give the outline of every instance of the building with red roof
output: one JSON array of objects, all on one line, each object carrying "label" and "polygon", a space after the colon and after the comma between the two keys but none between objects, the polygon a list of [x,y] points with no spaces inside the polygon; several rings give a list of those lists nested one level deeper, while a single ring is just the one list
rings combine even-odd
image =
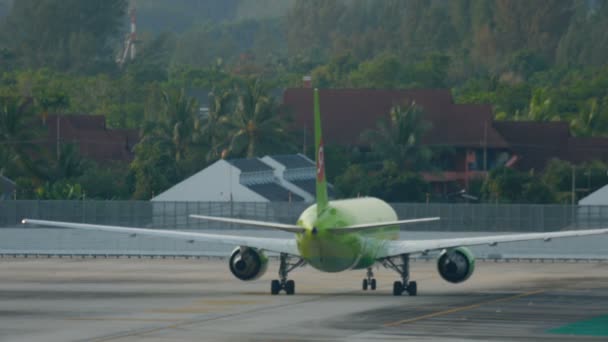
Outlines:
[{"label": "building with red roof", "polygon": [[112,162],[119,162],[128,163],[132,161],[134,157],[133,147],[139,142],[139,133],[137,130],[125,129],[107,129],[105,116],[99,115],[73,114],[75,115],[50,115],[44,120],[42,120],[42,127],[48,131],[45,145],[52,151],[56,151],[57,145],[66,144],[73,144],[78,147],[80,155],[101,164]]},{"label": "building with red roof", "polygon": [[[365,131],[375,129],[379,120],[388,120],[391,106],[413,102],[423,109],[425,119],[431,126],[423,138],[423,144],[433,147],[448,147],[453,153],[449,160],[442,161],[441,165],[450,165],[439,172],[424,173],[423,177],[434,186],[435,191],[444,194],[467,187],[470,179],[484,177],[490,169],[500,166],[508,166],[524,171],[542,171],[551,159],[557,158],[579,164],[596,159],[608,161],[608,138],[573,138],[567,122],[526,122],[494,121],[492,106],[487,104],[456,104],[449,89],[378,90],[373,89],[322,89],[320,96],[325,143],[342,146],[367,147],[361,136]],[[309,88],[292,88],[284,90],[283,105],[294,117],[296,128],[307,131],[307,138],[312,137],[313,119],[313,90]],[[304,134],[296,133],[297,138],[304,139]]]}]

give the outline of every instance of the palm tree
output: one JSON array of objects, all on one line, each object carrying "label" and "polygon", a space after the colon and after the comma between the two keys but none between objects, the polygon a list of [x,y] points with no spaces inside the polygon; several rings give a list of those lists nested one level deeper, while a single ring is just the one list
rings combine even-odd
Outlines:
[{"label": "palm tree", "polygon": [[24,98],[10,96],[0,97],[0,152],[3,160],[9,163],[1,167],[0,173],[7,172],[10,167],[27,169],[29,164],[29,153],[38,149],[34,127],[32,123],[34,117],[32,109],[33,102],[31,98]]},{"label": "palm tree", "polygon": [[527,117],[524,119],[535,121],[555,121],[561,119],[555,115],[556,111],[555,104],[551,97],[548,89],[542,88],[534,91],[532,97],[528,106]]},{"label": "palm tree", "polygon": [[262,83],[260,79],[250,79],[245,82],[238,92],[235,112],[230,117],[229,126],[229,152],[234,155],[244,156],[251,158],[259,154],[272,153],[282,150],[286,151],[292,146],[291,139],[287,131],[287,124],[286,117],[280,114],[277,102],[270,96],[268,87]]},{"label": "palm tree", "polygon": [[421,145],[421,138],[430,127],[429,123],[423,120],[423,112],[414,102],[407,106],[397,105],[391,108],[388,122],[383,120],[377,124],[377,129],[363,132],[363,140],[369,142],[373,154],[383,161],[392,161],[401,168],[405,170],[421,170],[428,167],[432,156],[431,150],[427,147]]},{"label": "palm tree", "polygon": [[574,133],[578,136],[597,136],[606,131],[606,127],[608,127],[608,95],[602,99],[594,98],[589,99],[582,107],[578,114],[571,120],[570,125]]},{"label": "palm tree", "polygon": [[153,194],[165,189],[169,185],[180,179],[182,175],[190,173],[188,163],[194,148],[197,132],[199,126],[198,107],[196,100],[187,96],[183,90],[177,91],[171,90],[160,92],[161,108],[159,115],[155,115],[155,121],[150,120],[144,124],[141,141],[135,148],[136,153],[135,158],[131,165],[131,170],[135,176],[135,198],[148,198]]},{"label": "palm tree", "polygon": [[235,96],[234,92],[229,91],[216,90],[210,94],[209,112],[207,116],[202,119],[201,124],[200,135],[208,150],[206,157],[207,162],[215,160],[221,157],[222,152],[228,145],[225,138],[230,120],[230,115],[234,110],[234,100]]},{"label": "palm tree", "polygon": [[175,160],[178,162],[184,158],[187,153],[190,146],[194,139],[194,133],[198,118],[198,106],[195,99],[186,96],[183,89],[180,91],[162,92],[165,116],[166,120],[165,124],[168,126],[175,153]]},{"label": "palm tree", "polygon": [[161,92],[162,105],[161,114],[158,121],[150,121],[144,124],[141,144],[159,144],[165,149],[171,152],[172,157],[177,163],[185,158],[194,140],[196,127],[198,126],[198,106],[195,99],[187,97],[182,89],[179,91],[171,90]]}]

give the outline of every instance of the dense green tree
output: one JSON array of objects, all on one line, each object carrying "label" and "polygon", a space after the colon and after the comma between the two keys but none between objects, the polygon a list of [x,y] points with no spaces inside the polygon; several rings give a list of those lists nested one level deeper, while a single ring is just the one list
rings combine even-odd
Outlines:
[{"label": "dense green tree", "polygon": [[199,156],[195,147],[196,130],[200,127],[198,115],[198,106],[195,100],[187,96],[183,90],[170,89],[161,91],[159,95],[161,99],[161,107],[153,121],[149,121],[144,125],[142,139],[135,149],[136,155],[131,165],[131,170],[135,178],[135,189],[134,197],[140,199],[146,199],[164,190],[187,175],[191,174],[197,166],[194,159]]},{"label": "dense green tree", "polygon": [[0,96],[0,157],[4,163],[0,167],[0,174],[5,174],[9,176],[15,176],[29,168],[31,164],[30,153],[37,150],[37,136],[36,131],[32,127],[34,116],[32,108],[33,106],[33,99],[10,95]]},{"label": "dense green tree", "polygon": [[344,55],[334,56],[329,62],[314,69],[312,73],[312,78],[316,87],[323,88],[349,87],[350,83],[348,79],[351,73],[357,68],[358,64],[352,54],[345,54]]},{"label": "dense green tree", "polygon": [[571,121],[571,128],[576,135],[583,136],[593,136],[606,135],[608,132],[608,95],[607,95],[601,99],[596,98],[596,97],[588,99],[585,103],[580,106],[580,111]]},{"label": "dense green tree", "polygon": [[364,166],[359,164],[355,164],[348,167],[344,174],[336,178],[335,184],[338,192],[342,197],[374,196],[390,202],[425,202],[428,186],[418,174],[410,172],[404,172],[394,162],[386,161],[379,170],[369,169]]},{"label": "dense green tree", "polygon": [[208,149],[206,160],[209,162],[221,158],[224,151],[227,151],[228,145],[227,139],[225,139],[230,123],[230,115],[235,111],[235,96],[234,92],[218,89],[210,95],[209,112],[207,116],[202,119],[201,126],[201,136]]},{"label": "dense green tree", "polygon": [[89,161],[86,160],[80,156],[77,145],[68,143],[60,144],[59,154],[55,156],[56,160],[49,161],[46,168],[43,170],[44,178],[49,181],[58,181],[64,179],[73,179],[82,175],[86,169],[92,167]]},{"label": "dense green tree", "polygon": [[155,82],[166,82],[169,77],[169,66],[172,56],[172,52],[175,48],[176,44],[176,37],[172,34],[164,32],[155,37],[151,37],[138,46],[138,51],[137,58],[132,61],[128,61],[126,67],[126,71],[136,84],[141,84]]},{"label": "dense green tree", "polygon": [[296,0],[294,7],[288,14],[287,19],[289,24],[287,28],[288,32],[287,39],[289,55],[301,55],[315,59],[320,61],[329,54],[327,52],[331,45],[331,40],[332,36],[337,29],[337,25],[346,8],[343,2],[339,0]]},{"label": "dense green tree", "polygon": [[356,87],[365,88],[390,89],[409,88],[415,87],[422,88],[439,88],[446,87],[446,81],[451,59],[447,56],[439,54],[429,55],[420,62],[405,64],[403,60],[396,55],[392,54],[382,54],[372,59],[364,62],[349,74],[349,83]]},{"label": "dense green tree", "polygon": [[148,143],[141,143],[136,146],[135,150],[136,156],[130,167],[130,171],[133,175],[134,180],[133,199],[148,200],[154,196],[167,189],[180,180],[179,171],[175,162],[174,156],[170,154],[167,148],[159,141],[148,141]]},{"label": "dense green tree", "polygon": [[255,65],[269,63],[279,56],[286,55],[284,43],[285,38],[280,20],[269,19],[264,21],[256,21],[250,20],[214,25],[199,26],[182,34],[177,41],[172,60],[174,64],[183,64],[196,67],[205,67],[219,60],[228,62],[235,67],[235,71],[241,71],[244,64],[251,63]]},{"label": "dense green tree", "polygon": [[173,145],[175,160],[178,162],[185,158],[194,139],[194,132],[197,126],[198,118],[198,104],[194,98],[189,98],[182,89],[181,91],[167,91],[163,92],[162,96],[164,108],[164,114],[165,118],[164,127],[165,138],[169,137]]},{"label": "dense green tree", "polygon": [[370,186],[369,181],[371,177],[368,171],[360,164],[352,164],[343,173],[335,178],[334,185],[340,197],[349,198],[364,196],[368,195]]},{"label": "dense green tree", "polygon": [[352,84],[356,87],[366,88],[389,89],[393,89],[402,87],[406,78],[406,72],[400,58],[393,54],[383,54],[371,60],[361,63],[357,69],[351,73],[350,79]]},{"label": "dense green tree", "polygon": [[562,65],[601,65],[605,64],[608,53],[608,37],[604,34],[608,29],[608,1],[603,0],[593,1],[577,0],[574,8],[576,12],[561,39],[556,54],[556,61]]},{"label": "dense green tree", "polygon": [[120,199],[128,199],[132,196],[129,191],[127,174],[128,170],[127,166],[116,163],[108,165],[93,165],[85,170],[82,175],[75,179],[76,183],[81,185],[84,198],[89,199],[109,200]]},{"label": "dense green tree", "polygon": [[494,19],[496,23],[497,37],[499,44],[503,53],[526,49],[536,51],[542,56],[548,59],[554,58],[556,49],[564,31],[568,29],[575,7],[575,0],[549,0],[528,2],[513,0],[496,0],[496,5],[494,13]]},{"label": "dense green tree", "polygon": [[238,156],[250,158],[266,154],[270,152],[286,152],[293,149],[287,124],[288,117],[279,114],[279,106],[275,99],[270,96],[268,87],[259,79],[255,78],[246,80],[238,89],[235,111],[229,118],[228,127],[229,154],[234,157]]},{"label": "dense green tree", "polygon": [[574,172],[575,180],[576,198],[577,200],[586,195],[593,192],[608,183],[608,165],[600,161],[596,161],[580,165],[574,165],[566,161],[555,159],[549,162],[541,177],[542,181],[557,193],[557,201],[561,203],[571,203],[573,174]]},{"label": "dense green tree", "polygon": [[368,131],[363,134],[363,138],[370,143],[372,154],[376,155],[379,160],[388,161],[392,161],[402,169],[400,170],[417,171],[423,170],[429,167],[432,154],[429,148],[421,144],[422,137],[430,127],[428,123],[423,118],[423,111],[414,103],[407,105],[397,105],[392,108],[389,114],[389,121],[380,121],[375,130]]},{"label": "dense green tree", "polygon": [[66,180],[63,180],[52,183],[45,183],[44,185],[40,186],[35,189],[35,195],[36,199],[43,200],[79,200],[83,199],[83,190],[80,184],[70,182]]},{"label": "dense green tree", "polygon": [[204,23],[220,23],[226,21],[235,19],[239,5],[240,0],[147,0],[137,2],[138,25],[142,31],[150,31],[156,33],[165,31],[182,32],[187,30],[194,26]]},{"label": "dense green tree", "polygon": [[127,4],[127,0],[94,0],[90,1],[70,0],[20,0],[15,2],[3,28],[4,41],[18,57],[21,64],[26,67],[35,68],[47,66],[68,71],[87,71],[106,70],[114,64],[114,46],[121,39],[120,34],[123,30]]},{"label": "dense green tree", "polygon": [[558,197],[554,189],[544,182],[543,180],[528,173],[521,172],[509,168],[503,167],[491,171],[488,178],[482,188],[482,194],[486,200],[507,203],[531,203],[546,204],[555,203]]}]

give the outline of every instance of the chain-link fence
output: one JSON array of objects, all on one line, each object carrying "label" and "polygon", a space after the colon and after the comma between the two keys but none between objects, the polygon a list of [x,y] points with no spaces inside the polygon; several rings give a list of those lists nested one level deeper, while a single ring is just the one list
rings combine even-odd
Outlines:
[{"label": "chain-link fence", "polygon": [[[238,226],[189,218],[188,214],[197,214],[243,218],[288,223],[294,223],[307,205],[300,203],[239,203],[112,201],[0,201],[0,255],[178,255],[227,255],[234,247],[202,242],[192,243],[172,239],[154,238],[113,233],[27,226],[19,224],[23,218],[27,218],[126,226],[204,231],[208,233],[291,238],[292,234],[279,231],[251,230]],[[608,207],[569,206],[565,205],[531,205],[403,204],[392,204],[400,218],[441,217],[440,221],[407,226],[402,228],[401,239],[429,239],[453,237],[465,237],[506,232],[529,232],[608,227]],[[528,257],[559,258],[568,257],[584,259],[608,258],[608,237],[588,237],[584,238],[557,240],[550,243],[535,241],[512,244],[503,244],[498,247],[480,246],[472,248],[478,257]]]},{"label": "chain-link fence", "polygon": [[[15,227],[24,218],[142,227],[151,227],[173,229],[214,229],[233,228],[229,224],[210,222],[189,218],[190,214],[233,217],[277,222],[294,223],[308,204],[279,202],[268,203],[214,202],[159,202],[137,201],[0,201],[0,227]],[[608,206],[533,205],[500,204],[414,204],[394,203],[393,207],[401,219],[439,216],[440,221],[409,226],[405,229],[429,231],[496,232],[554,231],[556,230],[592,228],[608,226]]]}]

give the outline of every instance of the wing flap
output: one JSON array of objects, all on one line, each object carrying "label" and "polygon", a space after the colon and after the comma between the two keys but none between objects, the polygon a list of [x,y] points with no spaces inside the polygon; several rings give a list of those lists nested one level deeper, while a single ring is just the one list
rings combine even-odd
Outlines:
[{"label": "wing flap", "polygon": [[262,221],[251,220],[212,216],[197,215],[189,215],[189,217],[199,219],[219,222],[230,223],[248,226],[260,227],[285,231],[293,233],[302,233],[306,230],[304,228],[296,225],[293,225],[278,223]]},{"label": "wing flap", "polygon": [[429,218],[410,219],[404,220],[390,221],[369,223],[353,225],[345,227],[333,228],[327,229],[331,232],[337,234],[345,234],[377,228],[383,227],[400,225],[405,224],[412,224],[419,223],[437,221],[441,219],[438,217],[431,217]]},{"label": "wing flap", "polygon": [[142,228],[89,224],[69,222],[23,219],[21,223],[34,225],[85,230],[114,232],[119,233],[142,235],[154,237],[164,237],[188,241],[212,242],[226,245],[237,246],[245,246],[274,252],[283,253],[299,256],[295,239],[265,238],[227,235],[213,234],[156,229]]},{"label": "wing flap", "polygon": [[575,230],[546,233],[536,233],[516,234],[461,238],[444,239],[426,240],[415,240],[393,241],[388,242],[385,257],[396,256],[402,254],[410,254],[421,253],[448,248],[484,245],[490,245],[494,246],[503,243],[519,242],[523,241],[540,240],[549,241],[553,239],[562,238],[578,237],[595,235],[608,234],[608,229],[592,229],[590,230]]}]

